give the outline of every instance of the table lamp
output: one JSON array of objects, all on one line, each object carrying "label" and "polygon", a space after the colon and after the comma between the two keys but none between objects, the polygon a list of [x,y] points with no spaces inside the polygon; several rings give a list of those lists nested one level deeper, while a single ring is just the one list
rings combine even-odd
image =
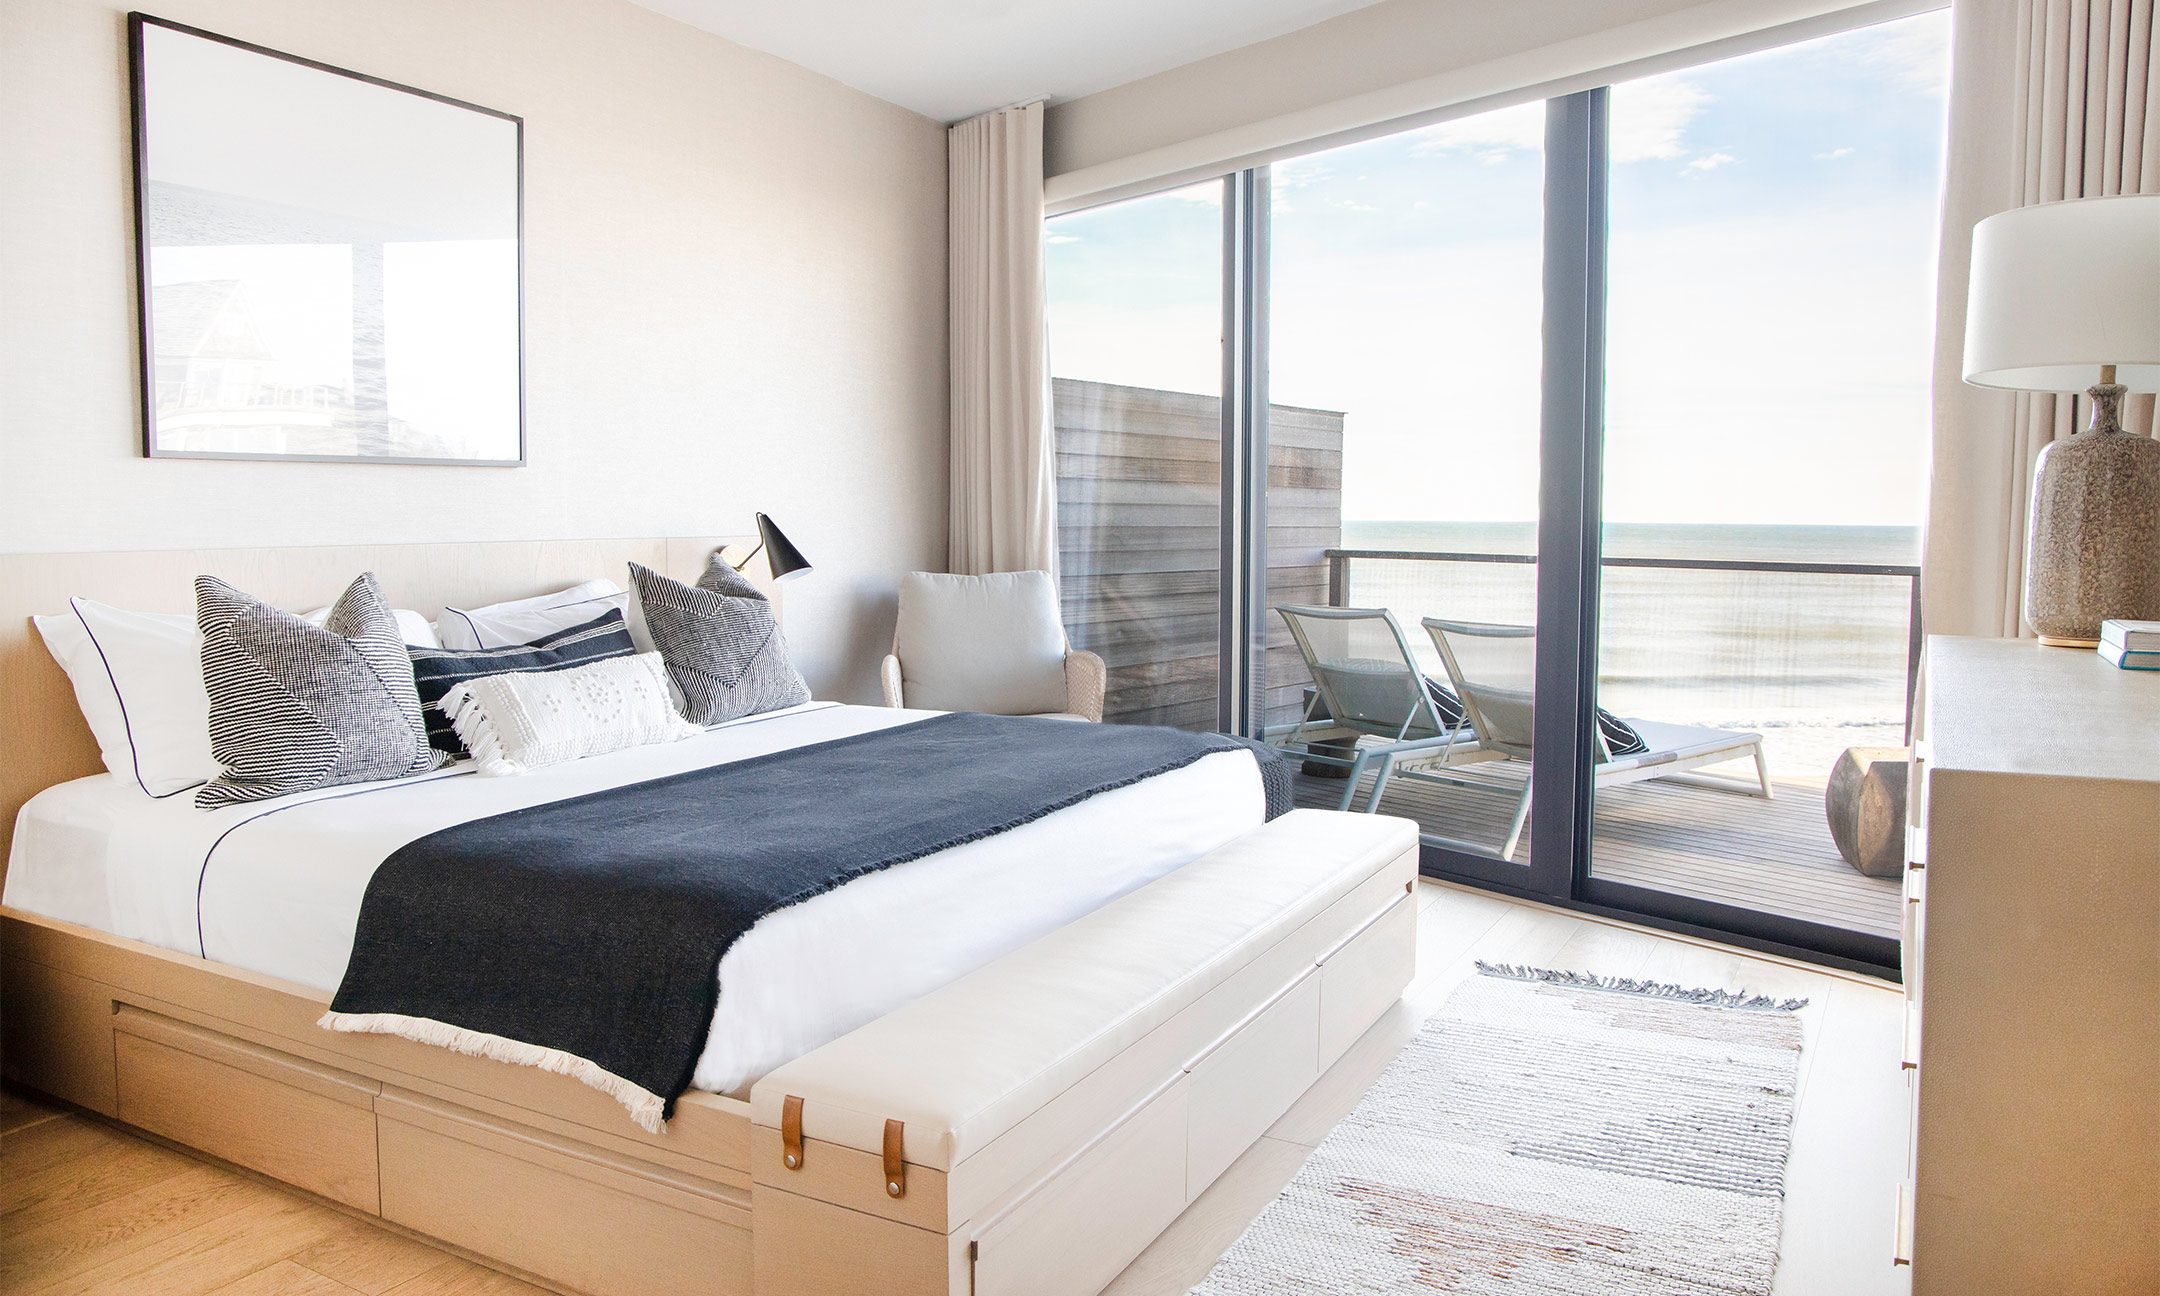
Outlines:
[{"label": "table lamp", "polygon": [[1980,221],[1974,230],[1963,380],[1978,386],[2042,392],[2086,392],[2094,404],[2091,429],[2043,448],[2032,493],[2023,608],[2025,619],[2046,645],[2095,647],[2103,619],[2160,619],[2160,441],[2121,429],[2120,408],[2127,393],[2160,391],[2160,194],[2068,200],[2013,209]]}]

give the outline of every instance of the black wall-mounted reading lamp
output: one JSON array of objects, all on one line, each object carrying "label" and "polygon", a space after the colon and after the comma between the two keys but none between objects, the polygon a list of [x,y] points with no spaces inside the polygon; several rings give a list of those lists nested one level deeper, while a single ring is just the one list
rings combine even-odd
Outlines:
[{"label": "black wall-mounted reading lamp", "polygon": [[760,512],[755,515],[761,542],[739,563],[733,565],[739,573],[760,552],[765,552],[771,577],[777,582],[788,580],[798,575],[813,570],[812,565],[775,524],[764,513]]}]

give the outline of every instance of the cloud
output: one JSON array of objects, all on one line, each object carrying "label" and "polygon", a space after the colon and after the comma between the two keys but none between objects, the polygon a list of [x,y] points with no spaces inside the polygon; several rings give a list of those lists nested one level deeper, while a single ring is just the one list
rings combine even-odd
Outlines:
[{"label": "cloud", "polygon": [[1682,173],[1695,172],[1707,172],[1732,163],[1737,160],[1733,155],[1723,152],[1715,152],[1708,155],[1695,158],[1686,163]]},{"label": "cloud", "polygon": [[1502,163],[1516,153],[1542,150],[1545,130],[1545,105],[1540,101],[1444,122],[1409,132],[1413,156],[1465,155],[1488,165]]},{"label": "cloud", "polygon": [[1861,64],[1890,77],[1912,91],[1939,97],[1947,93],[1950,77],[1949,13],[1947,9],[1906,20],[1886,23],[1863,29],[1854,35],[1862,40],[1858,51]]},{"label": "cloud", "polygon": [[1699,84],[1670,75],[1621,84],[1613,88],[1610,109],[1610,152],[1615,163],[1678,158],[1688,151],[1685,138],[1688,127],[1715,98]]},{"label": "cloud", "polygon": [[1060,233],[1048,233],[1045,238],[1047,244],[1063,244],[1083,241],[1082,236]]},{"label": "cloud", "polygon": [[1839,147],[1829,151],[1812,154],[1813,159],[1825,161],[1838,159],[1853,154],[1855,150],[1851,147]]},{"label": "cloud", "polygon": [[1277,192],[1302,188],[1330,179],[1334,174],[1333,167],[1311,155],[1274,163],[1270,167],[1270,188]]}]

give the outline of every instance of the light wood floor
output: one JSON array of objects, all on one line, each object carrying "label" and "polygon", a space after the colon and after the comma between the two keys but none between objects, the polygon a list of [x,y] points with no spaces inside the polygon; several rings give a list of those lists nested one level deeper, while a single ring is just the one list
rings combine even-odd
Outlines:
[{"label": "light wood floor", "polygon": [[1107,1289],[1105,1296],[1178,1296],[1190,1288],[1292,1178],[1316,1145],[1349,1111],[1423,1021],[1483,959],[1810,999],[1800,1013],[1805,1037],[1775,1296],[1907,1296],[1910,1270],[1891,1264],[1896,1188],[1905,1170],[1905,1091],[1900,1064],[1903,993],[1885,983],[1504,899],[1426,881],[1422,897],[1419,977],[1405,998],[1284,1118],[1199,1199]]},{"label": "light wood floor", "polygon": [[[1828,832],[1822,780],[1773,779],[1774,798],[1769,801],[1727,790],[1658,780],[1603,789],[1595,801],[1592,871],[1596,876],[1896,939],[1901,932],[1902,879],[1865,877],[1843,861]],[[1468,786],[1393,779],[1383,798],[1382,811],[1417,820],[1425,831],[1492,853],[1502,844],[1529,766],[1514,762],[1497,762],[1460,768]],[[1297,804],[1332,809],[1339,804],[1344,781],[1300,775],[1294,784]],[[1527,862],[1530,836],[1526,828],[1512,859]],[[1752,769],[1727,764],[1709,771],[1719,777],[1738,770],[1752,780]],[[1361,809],[1368,776],[1356,803]]]},{"label": "light wood floor", "polygon": [[[1168,1296],[1188,1290],[1281,1188],[1478,958],[1810,998],[1791,1163],[1778,1296],[1902,1296],[1910,1285],[1889,1262],[1895,1184],[1903,1173],[1903,1084],[1898,1067],[1901,995],[1883,984],[1430,883],[1421,886],[1420,976],[1407,998],[1111,1286],[1113,1296]],[[228,1167],[208,1163],[12,1090],[0,1104],[0,1292],[15,1296],[507,1296],[536,1288]]]}]

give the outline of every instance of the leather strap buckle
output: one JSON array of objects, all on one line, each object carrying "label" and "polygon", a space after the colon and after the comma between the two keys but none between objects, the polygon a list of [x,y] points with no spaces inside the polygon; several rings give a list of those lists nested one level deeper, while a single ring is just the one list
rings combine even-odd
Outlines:
[{"label": "leather strap buckle", "polygon": [[801,1170],[803,1163],[804,1149],[802,1123],[803,1098],[793,1095],[788,1095],[784,1097],[781,1125],[784,1165],[791,1170]]},{"label": "leather strap buckle", "polygon": [[906,1189],[906,1175],[904,1155],[904,1122],[889,1118],[885,1123],[883,1135],[883,1167],[886,1191],[893,1198],[904,1197]]}]

